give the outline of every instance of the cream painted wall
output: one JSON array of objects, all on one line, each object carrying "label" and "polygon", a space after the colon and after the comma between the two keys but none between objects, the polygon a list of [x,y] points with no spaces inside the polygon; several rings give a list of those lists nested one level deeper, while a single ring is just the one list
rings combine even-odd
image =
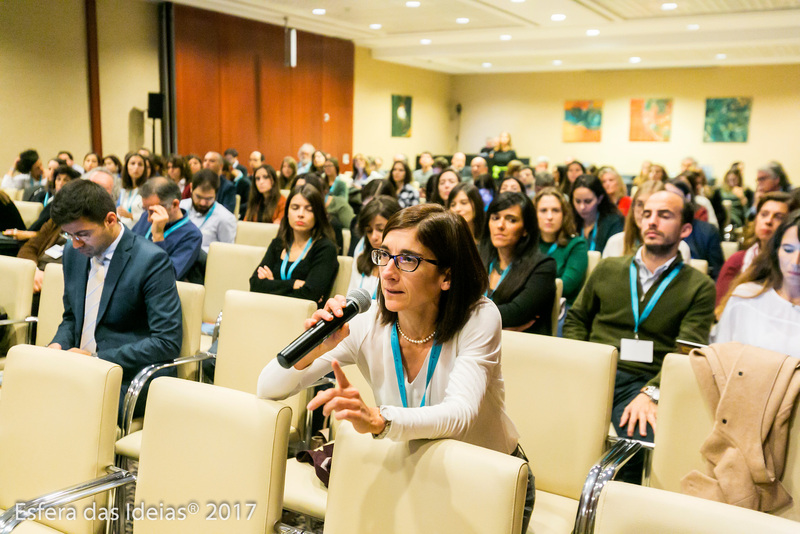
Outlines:
[{"label": "cream painted wall", "polygon": [[61,0],[57,2],[32,2],[24,0],[5,0],[0,3],[0,18],[3,22],[3,28],[0,32],[0,148],[0,170],[5,173],[22,150],[36,148],[43,160],[54,157],[59,150],[70,150],[79,164],[91,145],[88,95],[83,0]]},{"label": "cream painted wall", "polygon": [[[552,162],[562,162],[569,156],[588,163],[615,165],[624,174],[636,174],[642,161],[647,159],[664,164],[671,175],[678,172],[680,160],[689,154],[696,157],[702,165],[709,165],[715,173],[723,173],[734,160],[745,161],[746,182],[754,184],[756,169],[772,159],[782,162],[794,184],[800,184],[800,152],[797,148],[797,129],[800,124],[800,65],[774,66],[525,74],[453,76],[452,100],[463,104],[462,141],[459,146],[465,152],[476,152],[484,143],[485,137],[509,130],[518,154],[535,158],[546,154]],[[704,143],[702,139],[706,97],[753,96],[753,103],[748,143]],[[630,98],[673,97],[672,139],[666,143],[628,141]],[[604,99],[602,141],[598,143],[562,143],[563,102],[568,99]]]},{"label": "cream painted wall", "polygon": [[[107,154],[115,154],[122,159],[126,153],[144,146],[152,149],[152,121],[143,116],[148,104],[148,92],[160,92],[159,73],[159,38],[158,7],[156,3],[137,1],[97,0],[98,33],[98,52],[103,152]],[[161,152],[161,124],[159,120],[156,126],[156,151]]]},{"label": "cream painted wall", "polygon": [[[427,70],[398,65],[372,59],[369,49],[356,47],[354,82],[354,121],[353,152],[384,158],[384,170],[388,169],[394,155],[398,153],[406,154],[412,163],[416,155],[426,149],[435,153],[449,153],[455,149],[455,133],[451,100],[451,86],[452,76]],[[391,137],[391,94],[412,95],[412,133],[410,138]]]}]

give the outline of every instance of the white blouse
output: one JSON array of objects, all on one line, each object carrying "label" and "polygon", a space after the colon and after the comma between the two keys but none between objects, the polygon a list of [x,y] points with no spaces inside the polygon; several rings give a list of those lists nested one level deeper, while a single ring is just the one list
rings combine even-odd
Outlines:
[{"label": "white blouse", "polygon": [[362,288],[368,291],[372,299],[375,299],[379,281],[377,276],[363,274],[358,271],[357,262],[359,257],[363,254],[364,248],[364,238],[362,237],[357,244],[354,250],[354,261],[352,262],[350,282],[348,289],[348,293],[352,290],[358,288]]},{"label": "white blouse", "polygon": [[456,336],[442,346],[439,360],[428,388],[425,407],[420,407],[427,377],[428,356],[412,383],[405,382],[409,407],[403,409],[391,345],[391,325],[380,324],[377,303],[350,322],[350,334],[334,349],[320,357],[304,370],[283,369],[276,360],[271,361],[260,374],[257,391],[259,397],[277,400],[286,398],[309,386],[332,370],[331,362],[334,358],[344,366],[355,364],[369,383],[377,403],[384,407],[384,412],[393,425],[386,437],[399,441],[422,439],[452,438],[509,454],[516,448],[520,434],[506,413],[504,383],[500,366],[502,329],[500,313],[492,301],[483,297],[466,324]]},{"label": "white blouse", "polygon": [[120,192],[120,196],[116,205],[122,207],[132,215],[132,218],[120,217],[120,222],[130,229],[137,223],[143,212],[143,204],[141,196],[138,192],[138,188],[136,188],[129,190],[123,188]]},{"label": "white blouse", "polygon": [[800,308],[779,296],[773,288],[758,295],[762,288],[760,284],[753,282],[738,285],[727,303],[719,322],[712,332],[711,341],[718,343],[736,341],[800,358],[800,345],[797,334],[800,330]]}]

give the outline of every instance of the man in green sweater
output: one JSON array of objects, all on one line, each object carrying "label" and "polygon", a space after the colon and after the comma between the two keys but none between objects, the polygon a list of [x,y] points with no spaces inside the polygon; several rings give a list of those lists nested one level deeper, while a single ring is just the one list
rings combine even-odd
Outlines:
[{"label": "man in green sweater", "polygon": [[665,355],[676,350],[677,339],[706,344],[714,317],[715,287],[711,278],[684,264],[678,251],[679,242],[691,233],[692,208],[679,195],[665,191],[651,195],[644,208],[642,227],[642,246],[633,257],[603,259],[592,273],[567,316],[563,331],[564,337],[612,345],[620,349],[615,387],[612,421],[619,435],[652,442],[656,425],[657,406],[661,367]]}]

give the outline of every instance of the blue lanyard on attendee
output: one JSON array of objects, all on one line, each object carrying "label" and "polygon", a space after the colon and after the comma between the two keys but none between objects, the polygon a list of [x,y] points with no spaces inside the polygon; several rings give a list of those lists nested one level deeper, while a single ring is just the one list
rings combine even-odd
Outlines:
[{"label": "blue lanyard on attendee", "polygon": [[554,242],[550,247],[548,251],[548,255],[552,255],[552,254],[557,248],[557,242]]},{"label": "blue lanyard on attendee", "polygon": [[[361,276],[361,280],[359,284],[359,289],[363,288],[364,281],[367,275],[363,274]],[[373,300],[377,298],[377,284],[376,286],[371,297]]]},{"label": "blue lanyard on attendee", "polygon": [[[499,280],[494,290],[489,289],[483,296],[489,296],[489,299],[493,297],[488,293],[491,291],[492,295],[496,290],[502,283],[504,279],[510,270],[511,264],[509,264],[502,272]],[[494,261],[491,261],[489,268],[490,275],[494,268]]]},{"label": "blue lanyard on attendee", "polygon": [[[164,240],[173,232],[177,229],[184,225],[188,222],[188,217],[185,217],[164,232]],[[151,226],[145,234],[146,239],[150,239],[152,232],[152,228]]]},{"label": "blue lanyard on attendee", "polygon": [[309,238],[300,256],[292,263],[287,272],[287,268],[289,255],[289,250],[287,250],[286,255],[282,261],[281,272],[281,279],[285,281],[290,280],[293,272],[297,266],[302,260],[305,256],[311,246],[312,240],[313,239]]},{"label": "blue lanyard on attendee", "polygon": [[[398,327],[396,321],[392,328],[391,339],[391,343],[398,385],[402,401],[403,407],[408,408],[408,404],[405,383],[405,376],[403,367],[398,335]],[[429,362],[425,386],[425,391],[420,406],[421,407],[425,406],[428,386],[431,380],[441,352],[441,344],[434,342],[431,348],[429,356]]]},{"label": "blue lanyard on attendee", "polygon": [[599,218],[598,216],[598,220],[596,220],[593,228],[591,234],[589,246],[589,250],[591,251],[595,251],[596,249],[596,243],[597,231],[599,223]]},{"label": "blue lanyard on attendee", "polygon": [[677,276],[683,265],[684,264],[680,264],[670,272],[668,276],[664,278],[651,298],[640,317],[639,313],[638,282],[638,268],[634,259],[630,266],[630,281],[632,308],[634,321],[634,334],[638,340],[638,331],[639,327],[649,316],[658,301],[672,280]]},{"label": "blue lanyard on attendee", "polygon": [[199,229],[203,229],[202,228],[206,223],[209,219],[213,213],[217,204],[216,201],[212,206],[208,213],[205,217],[202,223],[200,224]]},{"label": "blue lanyard on attendee", "polygon": [[50,193],[48,192],[47,191],[43,202],[44,207],[45,206],[47,206],[47,205],[50,201]]}]

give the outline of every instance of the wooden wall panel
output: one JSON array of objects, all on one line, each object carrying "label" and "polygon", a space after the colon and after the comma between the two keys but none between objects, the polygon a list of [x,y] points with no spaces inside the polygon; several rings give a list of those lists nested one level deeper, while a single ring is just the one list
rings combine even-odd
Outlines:
[{"label": "wooden wall panel", "polygon": [[[191,152],[201,154],[209,150],[221,151],[231,146],[238,149],[240,161],[245,161],[252,150],[258,150],[265,154],[267,162],[277,167],[286,154],[295,157],[300,144],[309,142],[342,160],[343,154],[352,152],[354,47],[351,42],[298,31],[298,60],[296,68],[284,67],[284,28],[175,4],[176,85],[178,151],[183,154]],[[325,112],[332,118],[324,123]]]}]

